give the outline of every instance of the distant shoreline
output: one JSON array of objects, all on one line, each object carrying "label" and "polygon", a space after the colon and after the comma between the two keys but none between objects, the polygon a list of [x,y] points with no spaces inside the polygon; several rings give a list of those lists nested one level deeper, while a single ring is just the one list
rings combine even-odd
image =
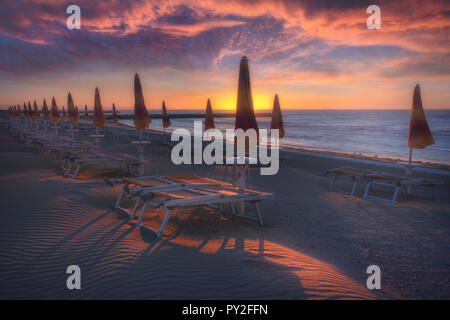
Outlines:
[{"label": "distant shoreline", "polygon": [[[280,144],[280,150],[287,152],[306,153],[317,156],[342,158],[347,159],[353,159],[358,162],[368,162],[372,161],[379,164],[382,163],[388,166],[397,167],[401,167],[400,162],[408,162],[407,158],[370,154],[355,152],[348,152],[336,150],[316,149],[318,148],[301,147],[285,145]],[[420,171],[424,169],[436,170],[445,172],[435,172],[436,174],[440,174],[444,173],[450,176],[450,163],[446,163],[437,161],[423,160],[414,160],[413,163],[421,165],[415,169]],[[144,131],[155,134],[164,134],[163,130],[152,128],[148,128]],[[132,125],[120,123],[117,125],[124,128],[135,129]],[[166,131],[165,134],[170,134],[170,131]],[[112,125],[111,123],[106,125]]]}]

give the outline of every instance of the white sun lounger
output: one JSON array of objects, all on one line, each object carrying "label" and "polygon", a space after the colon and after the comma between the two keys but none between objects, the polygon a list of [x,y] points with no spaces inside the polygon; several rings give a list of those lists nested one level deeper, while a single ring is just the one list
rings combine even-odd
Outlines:
[{"label": "white sun lounger", "polygon": [[[229,204],[234,215],[237,215],[235,211],[234,204],[243,203],[249,203],[254,207],[255,218],[248,216],[238,215],[238,216],[257,221],[263,226],[263,219],[260,210],[260,203],[262,200],[272,198],[273,194],[256,191],[246,189],[242,190],[234,187],[218,185],[210,186],[191,186],[162,191],[149,191],[140,196],[145,200],[140,211],[136,225],[149,230],[155,233],[158,238],[162,235],[171,215],[172,210],[176,208],[183,208],[197,206],[206,206],[213,205]],[[143,220],[146,213],[146,207],[149,205],[154,208],[159,208],[165,210],[164,218],[158,230],[149,227],[143,224]]]},{"label": "white sun lounger", "polygon": [[[273,198],[272,194],[247,189],[242,190],[222,181],[207,178],[203,178],[193,174],[177,175],[163,177],[159,176],[153,176],[142,178],[120,180],[125,184],[115,204],[115,207],[126,213],[130,218],[134,217],[137,211],[139,210],[137,225],[152,231],[159,237],[164,231],[170,217],[171,212],[174,208],[198,206],[209,206],[217,208],[221,211],[221,206],[225,204],[230,205],[233,215],[256,221],[263,225],[263,219],[260,211],[259,202],[265,199]],[[165,213],[163,221],[159,229],[155,230],[142,224],[145,215],[147,206],[164,209]],[[237,213],[234,205],[242,202],[251,204],[254,209],[255,217],[250,216]],[[126,195],[139,198],[134,203],[131,211],[122,207],[121,203]],[[114,183],[115,181],[109,180],[108,183]]]},{"label": "white sun lounger", "polygon": [[133,175],[140,175],[142,172],[141,167],[146,163],[150,161],[140,160],[130,155],[121,153],[114,153],[98,152],[94,151],[84,152],[66,151],[65,156],[65,161],[63,164],[63,174],[70,177],[75,178],[83,164],[106,163],[113,163],[126,164],[127,171]]},{"label": "white sun lounger", "polygon": [[[361,183],[366,182],[366,186],[364,192],[363,199],[376,199],[390,202],[394,204],[402,187],[404,186],[413,185],[431,187],[431,198],[434,199],[434,187],[442,183],[441,181],[430,179],[418,178],[410,176],[406,176],[396,175],[380,171],[373,171],[347,166],[331,170],[325,173],[327,174],[333,174],[329,186],[329,190],[353,196]],[[341,176],[350,176],[353,180],[352,190],[348,191],[337,189],[335,186],[336,180]],[[390,187],[391,190],[386,190],[389,196],[385,197],[373,194],[374,186],[379,186]]]},{"label": "white sun lounger", "polygon": [[[443,183],[437,180],[431,179],[417,178],[409,176],[404,176],[394,175],[382,172],[378,173],[373,173],[366,176],[366,180],[368,181],[363,198],[364,199],[370,198],[371,199],[376,199],[390,202],[394,205],[400,191],[403,186],[412,185],[431,187],[431,199],[434,199],[434,187]],[[389,197],[376,196],[370,193],[372,186],[386,186],[392,188],[392,195],[389,199]]]},{"label": "white sun lounger", "polygon": [[[161,176],[157,175],[134,178],[110,179],[105,179],[105,182],[112,186],[116,184],[124,184],[122,189],[115,203],[115,208],[119,209],[127,214],[132,218],[135,214],[136,211],[142,203],[140,196],[143,192],[149,191],[166,190],[183,187],[190,186],[224,185],[232,186],[230,184],[217,180],[200,177],[194,174],[176,174],[169,176]],[[137,198],[131,210],[120,206],[125,199],[133,199]]]},{"label": "white sun lounger", "polygon": [[[369,174],[376,172],[372,171],[356,168],[349,166],[345,166],[339,168],[333,169],[326,172],[325,175],[332,174],[332,177],[329,186],[329,190],[341,193],[350,195],[354,195],[360,183],[365,180],[365,177]],[[345,176],[350,177],[353,181],[353,185],[351,191],[342,190],[335,187],[336,182],[340,176]]]}]

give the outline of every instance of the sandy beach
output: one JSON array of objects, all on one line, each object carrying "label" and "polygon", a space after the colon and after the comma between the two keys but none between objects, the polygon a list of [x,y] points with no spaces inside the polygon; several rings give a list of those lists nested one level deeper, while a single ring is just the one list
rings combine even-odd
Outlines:
[{"label": "sandy beach", "polygon": [[[77,179],[62,177],[59,167],[60,160],[55,157],[45,159],[37,153],[37,145],[28,145],[9,135],[6,128],[0,128],[0,186],[1,190],[0,241],[0,299],[288,299],[450,299],[450,208],[449,203],[450,175],[426,175],[445,182],[435,190],[435,201],[413,196],[401,195],[395,205],[377,200],[362,200],[361,191],[354,197],[328,191],[329,177],[323,175],[327,170],[349,164],[357,165],[346,158],[328,157],[312,152],[280,152],[284,160],[276,176],[259,176],[259,170],[250,170],[250,188],[274,193],[274,199],[263,202],[261,206],[265,224],[262,228],[253,222],[232,217],[231,213],[220,213],[208,207],[175,210],[162,238],[158,240],[151,232],[135,226],[135,221],[113,208],[121,186],[111,187],[104,183],[105,178],[121,177],[125,174],[113,165],[103,166],[95,165],[83,167]],[[194,173],[218,179],[226,179],[223,166],[189,165],[176,166],[171,163],[169,149],[154,144],[145,148],[145,156],[150,162],[146,167],[146,174]],[[136,154],[136,149],[125,136],[114,139],[103,139],[100,146],[106,151]],[[73,264],[80,265],[82,276],[82,290],[66,290],[66,267]],[[366,268],[374,263],[382,269],[381,290],[367,290],[366,285]],[[162,217],[157,211],[143,222],[150,226],[160,224]],[[363,168],[390,170],[383,166],[361,164]],[[77,138],[89,140],[88,132],[80,129]]]}]

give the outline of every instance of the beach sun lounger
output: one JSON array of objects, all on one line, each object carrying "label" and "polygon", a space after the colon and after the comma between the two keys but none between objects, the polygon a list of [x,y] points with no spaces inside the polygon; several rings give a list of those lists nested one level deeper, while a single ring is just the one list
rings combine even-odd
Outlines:
[{"label": "beach sun lounger", "polygon": [[[401,176],[380,172],[378,173],[373,173],[366,176],[367,184],[363,198],[364,199],[368,198],[381,200],[390,202],[394,205],[400,191],[403,186],[414,186],[412,185],[420,186],[431,187],[431,199],[434,199],[434,187],[443,183],[440,181],[432,179],[416,178],[409,176]],[[387,197],[377,196],[370,193],[372,186],[382,186],[389,187],[392,191],[392,197]]]},{"label": "beach sun lounger", "polygon": [[[137,211],[139,210],[137,225],[153,231],[159,238],[164,231],[170,217],[171,211],[176,208],[199,206],[209,206],[217,208],[221,211],[222,205],[226,204],[230,205],[233,215],[257,221],[263,226],[263,219],[260,210],[259,204],[261,200],[272,198],[272,194],[247,189],[243,190],[221,181],[207,178],[203,178],[193,174],[188,175],[155,176],[133,179],[121,179],[121,182],[125,184],[115,204],[115,207],[128,214],[130,218],[134,217]],[[165,210],[164,218],[160,228],[156,230],[142,224],[148,206]],[[239,203],[248,203],[253,206],[255,217],[250,216],[237,213],[234,206]],[[138,197],[131,211],[120,206],[126,193],[130,198]],[[108,183],[112,184],[119,181],[108,180]]]},{"label": "beach sun lounger", "polygon": [[[329,186],[329,190],[353,196],[356,192],[357,188],[362,182],[366,182],[366,186],[364,192],[363,199],[376,199],[390,202],[394,204],[403,186],[422,186],[431,188],[431,198],[434,199],[434,187],[442,183],[441,181],[430,179],[419,178],[408,176],[395,175],[379,171],[373,171],[346,166],[339,168],[330,170],[325,174],[333,174]],[[335,187],[336,181],[340,176],[347,176],[352,178],[353,184],[351,191],[340,190]],[[389,190],[382,190],[388,193],[389,196],[382,196],[373,194],[374,186],[389,187]]]},{"label": "beach sun lounger", "polygon": [[[368,174],[375,173],[372,171],[352,167],[348,166],[345,166],[339,168],[333,169],[326,172],[325,175],[332,174],[332,177],[329,186],[329,190],[345,194],[352,195],[352,197],[355,193],[359,184],[363,181]],[[346,191],[341,189],[337,189],[335,186],[337,179],[342,176],[350,177],[353,181],[353,185],[351,191]]]},{"label": "beach sun lounger", "polygon": [[[161,176],[157,175],[135,178],[109,179],[105,179],[106,183],[112,186],[116,184],[123,184],[123,187],[117,199],[114,207],[126,213],[132,218],[140,205],[142,205],[140,195],[144,192],[160,190],[169,190],[171,189],[189,186],[225,185],[232,186],[229,184],[221,181],[208,178],[204,178],[194,174],[177,174],[169,176]],[[137,198],[131,210],[120,206],[122,202],[127,198],[132,199]]]},{"label": "beach sun lounger", "polygon": [[130,155],[121,153],[110,153],[93,151],[81,152],[77,151],[67,150],[65,154],[63,165],[63,174],[70,177],[75,178],[83,164],[106,163],[110,162],[114,163],[125,164],[128,172],[133,175],[140,175],[142,172],[142,166],[150,161],[143,161],[136,158]]}]

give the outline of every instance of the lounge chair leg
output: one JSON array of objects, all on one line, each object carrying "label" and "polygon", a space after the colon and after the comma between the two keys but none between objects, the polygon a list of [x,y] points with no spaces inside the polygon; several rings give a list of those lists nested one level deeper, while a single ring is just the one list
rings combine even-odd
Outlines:
[{"label": "lounge chair leg", "polygon": [[124,186],[122,189],[120,194],[119,195],[118,199],[117,199],[115,204],[114,207],[114,208],[118,208],[119,207],[122,200],[122,198],[124,194],[127,187],[128,186]]},{"label": "lounge chair leg", "polygon": [[353,186],[352,190],[350,195],[353,196],[355,194],[359,181],[355,180]]},{"label": "lounge chair leg", "polygon": [[363,198],[364,199],[366,199],[369,191],[370,189],[370,185],[371,187],[372,182],[368,182],[368,184],[367,184]]},{"label": "lounge chair leg", "polygon": [[230,202],[230,205],[233,216],[236,214],[236,211],[234,206],[232,202]]},{"label": "lounge chair leg", "polygon": [[140,213],[138,219],[136,223],[138,226],[142,226],[141,222],[142,222],[145,212],[146,206],[147,206],[148,200],[146,200],[143,205],[140,211]]},{"label": "lounge chair leg", "polygon": [[160,228],[158,232],[157,233],[157,238],[158,238],[162,235],[169,220],[171,212],[171,210],[166,209],[166,214],[164,218]]},{"label": "lounge chair leg", "polygon": [[[138,209],[139,205],[141,201],[141,200],[140,196],[136,201],[132,211],[131,211],[130,215],[130,219],[132,219],[134,217],[135,213]],[[146,204],[147,203],[143,204],[146,205]]]},{"label": "lounge chair leg", "polygon": [[63,172],[64,170],[63,174],[67,176],[70,176],[70,171],[72,168],[72,162],[70,161],[68,161],[68,163],[67,167],[63,168]]},{"label": "lounge chair leg", "polygon": [[78,162],[76,168],[74,172],[71,176],[73,178],[75,178],[77,175],[79,171],[81,164],[79,163]]},{"label": "lounge chair leg", "polygon": [[399,192],[399,188],[400,190],[399,186],[396,186],[394,190],[395,190],[394,193],[392,200],[392,205],[394,205]]},{"label": "lounge chair leg", "polygon": [[335,173],[332,177],[332,178],[329,185],[329,191],[332,191],[333,190],[333,186],[335,182],[336,176],[336,175]]},{"label": "lounge chair leg", "polygon": [[264,224],[263,225],[263,220],[260,210],[260,203],[258,202],[254,202],[253,205],[254,205],[255,211],[259,221],[259,223],[262,227]]}]

